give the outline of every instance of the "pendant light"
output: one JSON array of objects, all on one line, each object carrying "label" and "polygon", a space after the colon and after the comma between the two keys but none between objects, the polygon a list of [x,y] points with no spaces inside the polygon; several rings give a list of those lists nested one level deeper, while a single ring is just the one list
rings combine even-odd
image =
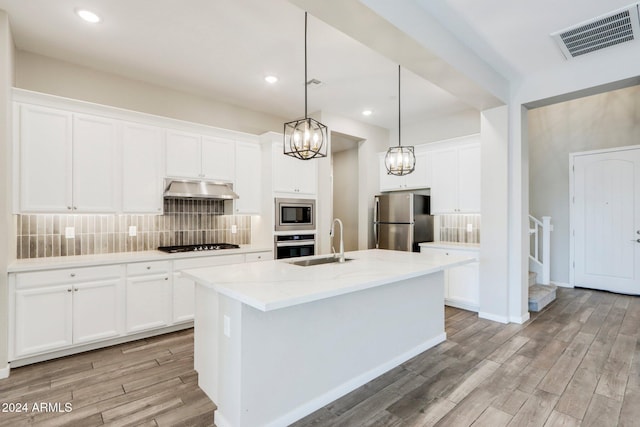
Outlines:
[{"label": "pendant light", "polygon": [[303,160],[323,157],[327,157],[328,134],[328,130],[326,126],[314,119],[307,116],[307,88],[308,84],[307,75],[307,12],[305,12],[305,37],[304,50],[305,72],[305,114],[303,119],[288,122],[284,124],[284,154]]},{"label": "pendant light", "polygon": [[415,168],[415,164],[416,160],[413,146],[402,146],[401,141],[401,80],[400,82],[401,73],[400,64],[398,67],[398,146],[392,147],[389,148],[385,156],[385,165],[388,174],[399,176],[407,175],[413,172]]}]

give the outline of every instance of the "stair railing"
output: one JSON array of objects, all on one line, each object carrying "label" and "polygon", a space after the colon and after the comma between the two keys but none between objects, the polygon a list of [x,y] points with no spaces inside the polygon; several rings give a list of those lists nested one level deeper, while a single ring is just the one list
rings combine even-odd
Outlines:
[{"label": "stair railing", "polygon": [[550,235],[553,228],[550,216],[543,216],[540,220],[529,214],[530,253],[529,258],[530,270],[538,273],[538,283],[548,285],[550,281]]}]

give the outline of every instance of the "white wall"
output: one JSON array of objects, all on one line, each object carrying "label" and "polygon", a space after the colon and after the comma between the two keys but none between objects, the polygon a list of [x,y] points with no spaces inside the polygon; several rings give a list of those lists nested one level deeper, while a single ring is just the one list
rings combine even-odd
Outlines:
[{"label": "white wall", "polygon": [[16,86],[20,88],[132,110],[172,118],[233,130],[256,134],[261,134],[268,131],[282,132],[284,118],[254,111],[199,96],[131,79],[31,53],[18,51],[16,58]]},{"label": "white wall", "polygon": [[480,304],[479,313],[481,317],[505,323],[509,321],[509,279],[508,274],[509,246],[508,221],[509,217],[508,188],[509,165],[508,124],[508,108],[505,106],[483,111],[481,115],[481,207],[482,222],[480,256]]},{"label": "white wall", "polygon": [[8,297],[7,270],[8,264],[16,258],[15,231],[15,220],[11,212],[12,189],[11,182],[12,161],[11,140],[12,142],[11,92],[14,76],[14,45],[10,30],[8,14],[0,9],[0,163],[0,299],[0,378],[5,377],[8,373]]},{"label": "white wall", "polygon": [[569,153],[632,145],[637,145],[640,141],[640,86],[626,88],[535,109],[529,111],[530,210],[533,215],[539,218],[545,215],[551,216],[554,227],[551,237],[551,281],[567,285],[570,274],[570,244],[569,209],[570,205],[569,186]]}]

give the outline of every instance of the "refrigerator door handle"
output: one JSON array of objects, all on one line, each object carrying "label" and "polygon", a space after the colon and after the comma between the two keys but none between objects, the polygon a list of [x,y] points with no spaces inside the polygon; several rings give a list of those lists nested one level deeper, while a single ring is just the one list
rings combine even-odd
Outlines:
[{"label": "refrigerator door handle", "polygon": [[379,225],[378,224],[379,200],[376,196],[374,205],[373,222],[373,231],[374,235],[375,247],[377,249],[379,248],[378,229]]}]

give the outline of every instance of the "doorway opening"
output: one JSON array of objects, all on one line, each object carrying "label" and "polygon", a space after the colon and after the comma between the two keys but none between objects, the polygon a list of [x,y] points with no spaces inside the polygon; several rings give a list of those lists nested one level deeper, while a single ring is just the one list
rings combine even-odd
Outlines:
[{"label": "doorway opening", "polygon": [[359,167],[358,156],[359,138],[333,131],[331,135],[332,182],[332,212],[333,218],[340,218],[344,225],[344,243],[345,251],[353,251],[358,250],[358,221]]}]

